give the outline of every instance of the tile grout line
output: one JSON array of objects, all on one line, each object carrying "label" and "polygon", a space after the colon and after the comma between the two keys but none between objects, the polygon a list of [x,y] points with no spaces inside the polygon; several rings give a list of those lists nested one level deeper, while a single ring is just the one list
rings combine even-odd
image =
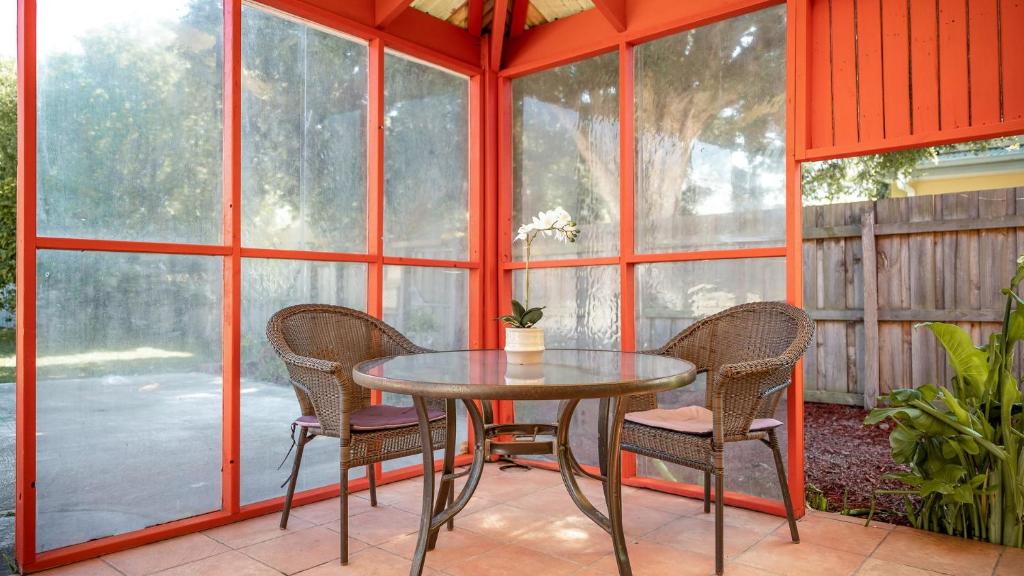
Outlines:
[{"label": "tile grout line", "polygon": [[[854,575],[860,573],[867,561],[873,557],[873,556],[894,531],[892,530],[886,530],[884,536],[876,545],[871,552],[864,556],[862,561],[852,573]],[[864,528],[870,529],[870,520],[867,527]]]},{"label": "tile grout line", "polygon": [[97,558],[102,562],[108,566],[118,574],[121,574],[122,576],[126,576],[126,574],[111,563],[107,561],[105,555]]}]

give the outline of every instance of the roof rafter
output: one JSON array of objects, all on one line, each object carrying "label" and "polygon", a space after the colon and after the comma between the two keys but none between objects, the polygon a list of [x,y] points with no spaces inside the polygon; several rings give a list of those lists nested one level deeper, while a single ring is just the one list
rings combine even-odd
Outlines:
[{"label": "roof rafter", "polygon": [[626,22],[626,12],[625,8],[626,0],[591,0],[595,6],[614,29],[619,32],[623,32],[627,29]]},{"label": "roof rafter", "polygon": [[516,37],[525,31],[529,4],[529,0],[514,0],[509,36]]},{"label": "roof rafter", "polygon": [[392,22],[404,11],[411,5],[413,0],[375,0],[374,5],[374,25],[379,28],[384,27]]},{"label": "roof rafter", "polygon": [[467,30],[472,34],[476,36],[480,36],[482,31],[484,6],[484,0],[469,0],[468,13]]},{"label": "roof rafter", "polygon": [[491,27],[490,41],[491,45],[490,60],[490,66],[492,70],[496,70],[500,69],[502,58],[502,53],[505,36],[505,30],[508,17],[508,11],[510,0],[495,0],[494,5]]}]

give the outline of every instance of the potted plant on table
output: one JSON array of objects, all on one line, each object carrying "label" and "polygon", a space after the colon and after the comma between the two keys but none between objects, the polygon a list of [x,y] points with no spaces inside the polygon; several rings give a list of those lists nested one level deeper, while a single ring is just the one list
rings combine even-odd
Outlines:
[{"label": "potted plant on table", "polygon": [[571,243],[575,242],[579,233],[576,223],[567,211],[559,207],[549,211],[541,212],[528,223],[521,226],[518,230],[514,241],[524,243],[525,285],[524,303],[512,299],[512,313],[499,318],[506,324],[505,348],[509,361],[515,363],[540,362],[544,349],[544,329],[536,326],[543,317],[544,306],[530,307],[530,264],[532,244],[539,237],[554,237],[562,242]]}]

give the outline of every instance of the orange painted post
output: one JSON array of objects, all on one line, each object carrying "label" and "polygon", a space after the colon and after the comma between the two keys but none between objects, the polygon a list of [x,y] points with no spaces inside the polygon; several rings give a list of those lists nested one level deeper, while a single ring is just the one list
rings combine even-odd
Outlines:
[{"label": "orange painted post", "polygon": [[236,514],[240,506],[240,413],[241,267],[241,22],[241,0],[226,0],[223,5],[224,17],[224,77],[223,96],[224,100],[223,189],[222,213],[223,223],[223,244],[232,251],[224,260],[223,277],[224,291],[222,339],[223,352],[222,383],[223,388],[222,447],[222,509],[229,514]]},{"label": "orange painted post", "polygon": [[1000,11],[1001,17],[1000,56],[1002,68],[1002,104],[1003,118],[1005,122],[1018,121],[1024,121],[1024,50],[1021,50],[1020,40],[1024,33],[1024,0],[1000,0]]},{"label": "orange painted post", "polygon": [[970,0],[968,16],[970,125],[974,126],[996,124],[1001,121],[1000,106],[999,35],[998,8],[998,0]]},{"label": "orange painted post", "polygon": [[807,108],[809,139],[808,148],[833,146],[835,142],[834,134],[831,43],[831,14],[829,0],[809,0],[810,18],[810,29],[808,67],[806,73],[809,77],[808,86],[810,96],[806,104]]},{"label": "orange painted post", "polygon": [[483,194],[485,211],[484,239],[485,247],[483,258],[485,280],[484,303],[485,347],[492,349],[498,347],[500,324],[497,320],[499,314],[501,267],[498,241],[499,237],[498,227],[499,211],[498,170],[498,78],[496,72],[491,68],[489,54],[490,42],[481,42],[481,60],[484,66],[485,89],[484,94],[484,128],[485,138],[482,149],[485,169]]},{"label": "orange painted post", "polygon": [[469,244],[468,263],[472,265],[469,282],[469,347],[473,349],[482,348],[484,344],[484,299],[486,298],[485,271],[483,264],[484,237],[483,226],[485,219],[484,196],[484,160],[481,156],[484,140],[483,98],[485,78],[482,73],[469,78],[469,127],[468,140],[469,216],[468,220]]},{"label": "orange painted post", "polygon": [[[384,218],[384,70],[385,61],[384,41],[380,39],[370,40],[368,48],[368,102],[367,127],[368,141],[367,152],[368,156],[367,171],[367,253],[374,259],[367,265],[367,284],[366,299],[367,313],[378,318],[383,318],[383,286],[384,252],[383,234]],[[374,389],[371,393],[371,404],[379,404],[382,400],[382,392]],[[381,463],[373,464],[378,478],[383,479],[383,471]]]},{"label": "orange painted post", "polygon": [[857,44],[857,81],[858,91],[859,141],[880,141],[884,136],[884,113],[882,33],[881,6],[879,0],[857,0],[855,6],[856,12]]},{"label": "orange painted post", "polygon": [[[795,157],[795,134],[798,121],[799,82],[797,76],[797,57],[796,48],[799,44],[798,37],[805,32],[796,27],[789,27],[787,31],[787,78],[786,197],[786,257],[787,299],[793,306],[803,307],[802,224],[801,168]],[[805,511],[804,466],[804,415],[802,361],[794,369],[792,384],[787,392],[787,453],[789,489],[797,516],[802,516]],[[788,22],[799,22],[798,6],[791,2],[787,8]]]},{"label": "orange painted post", "polygon": [[[497,159],[498,228],[497,243],[499,259],[498,308],[499,315],[511,312],[511,300],[513,295],[512,276],[512,232],[513,228],[512,215],[513,210],[512,155],[513,151],[512,138],[513,119],[512,114],[513,99],[511,80],[498,76],[497,81]],[[496,418],[498,422],[514,422],[514,403],[510,401],[497,402],[497,413]],[[497,347],[504,347],[504,330],[499,326],[497,337]]]},{"label": "orange painted post", "polygon": [[[619,116],[620,120],[619,137],[620,189],[620,234],[619,253],[621,350],[629,352],[636,351],[635,283],[635,265],[630,260],[635,251],[635,110],[634,47],[622,41],[619,46]],[[636,475],[636,455],[625,451],[622,456],[622,477],[628,478]]]},{"label": "orange painted post", "polygon": [[939,58],[940,126],[941,130],[954,130],[969,126],[970,105],[969,101],[970,87],[970,79],[968,71],[968,55],[967,14],[964,0],[938,0],[939,12],[939,42],[938,46]]},{"label": "orange painted post", "polygon": [[913,134],[922,134],[936,132],[939,128],[939,87],[938,64],[938,36],[936,6],[935,0],[910,0],[909,18],[911,45],[911,63],[912,129]]},{"label": "orange painted post", "polygon": [[17,245],[16,268],[17,282],[16,305],[16,418],[15,529],[15,556],[22,567],[34,565],[36,555],[36,317],[36,140],[36,4],[34,0],[18,0],[18,156],[21,160],[17,167]]},{"label": "orange painted post", "polygon": [[369,93],[368,98],[368,116],[367,211],[367,253],[374,258],[368,266],[367,291],[367,313],[378,318],[382,317],[383,269],[384,181],[384,67],[385,58],[384,43],[381,39],[370,40],[368,52],[369,59],[368,70]]},{"label": "orange painted post", "polygon": [[884,138],[903,137],[910,135],[911,102],[910,93],[910,44],[908,14],[908,0],[889,0],[882,3],[881,23],[882,33],[884,113]]}]

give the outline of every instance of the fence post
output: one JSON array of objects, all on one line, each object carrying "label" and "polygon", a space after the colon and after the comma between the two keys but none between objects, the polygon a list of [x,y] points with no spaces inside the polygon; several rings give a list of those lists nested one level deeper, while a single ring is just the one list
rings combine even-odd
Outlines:
[{"label": "fence post", "polygon": [[872,409],[876,407],[879,393],[879,337],[878,314],[877,268],[875,233],[875,216],[873,207],[862,214],[862,262],[864,293],[864,367],[863,396],[865,408]]}]

